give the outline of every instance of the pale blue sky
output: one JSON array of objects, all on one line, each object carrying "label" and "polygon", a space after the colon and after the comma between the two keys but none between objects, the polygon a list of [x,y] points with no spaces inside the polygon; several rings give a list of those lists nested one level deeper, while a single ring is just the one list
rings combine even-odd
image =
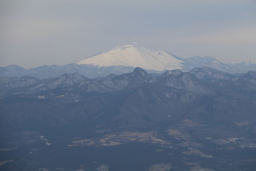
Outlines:
[{"label": "pale blue sky", "polygon": [[1,65],[18,64],[23,66],[30,67],[47,64],[64,64],[76,62],[83,58],[112,48],[117,45],[135,42],[142,46],[157,49],[167,50],[179,56],[187,57],[192,56],[212,56],[225,61],[235,61],[244,60],[250,58],[256,60],[256,0],[0,0],[0,61]]}]

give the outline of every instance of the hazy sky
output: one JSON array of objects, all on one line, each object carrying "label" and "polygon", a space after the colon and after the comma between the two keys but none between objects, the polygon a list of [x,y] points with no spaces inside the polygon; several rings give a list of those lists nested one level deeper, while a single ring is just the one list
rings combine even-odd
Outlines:
[{"label": "hazy sky", "polygon": [[17,64],[27,67],[30,67],[47,64],[64,64],[76,62],[83,58],[112,48],[117,45],[135,42],[142,46],[152,48],[170,51],[178,56],[188,57],[191,56],[213,56],[223,60],[228,60],[235,61],[247,58],[251,58],[256,60],[256,0],[0,0],[0,65]]}]

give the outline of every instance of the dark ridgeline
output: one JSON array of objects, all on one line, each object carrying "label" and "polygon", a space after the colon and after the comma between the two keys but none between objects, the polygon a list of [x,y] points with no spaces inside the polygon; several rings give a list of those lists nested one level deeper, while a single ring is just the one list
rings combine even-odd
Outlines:
[{"label": "dark ridgeline", "polygon": [[[27,69],[20,66],[15,65],[11,65],[3,67],[0,66],[0,77],[17,77],[28,76],[35,77],[40,79],[44,79],[58,77],[66,73],[78,73],[87,77],[90,78],[104,77],[111,74],[121,74],[134,71],[136,65],[131,66],[129,65],[125,65],[119,66],[114,64],[110,66],[103,67],[99,65],[83,64],[68,64],[66,65],[45,65]],[[169,57],[179,61],[180,68],[184,71],[189,71],[195,68],[202,68],[208,67],[213,68],[217,70],[226,72],[231,73],[245,73],[251,70],[256,70],[256,63],[234,63],[236,64],[230,63],[224,63],[215,58],[211,57],[203,57],[197,56],[186,58],[178,57],[163,51],[159,52],[154,50],[155,53],[165,53],[171,55]],[[159,73],[159,69],[158,71],[153,69],[146,72],[153,73]],[[147,59],[147,55],[146,57],[145,54],[140,54],[145,58]],[[124,55],[126,55],[123,51]],[[119,55],[122,56],[122,54]]]},{"label": "dark ridgeline", "polygon": [[[232,74],[209,68],[196,68],[188,72],[177,70],[167,71],[161,74],[150,74],[140,68],[136,68],[133,72],[119,75],[114,74],[99,78],[88,78],[78,73],[64,74],[55,78],[40,79],[28,76],[20,77],[0,77],[1,143],[0,149],[8,149],[2,150],[1,161],[8,161],[0,169],[18,170],[22,168],[33,170],[40,168],[46,168],[51,169],[55,168],[78,169],[81,164],[85,168],[95,169],[124,170],[145,170],[157,167],[167,168],[171,167],[175,170],[201,169],[216,170],[255,170],[256,164],[256,72],[250,72],[243,74]],[[112,144],[104,145],[102,138],[109,136]],[[58,158],[54,164],[49,161],[48,155],[52,155]],[[136,151],[140,152],[140,163],[136,162]],[[72,141],[87,139],[84,143]],[[67,146],[73,143],[77,143],[74,147]]]}]

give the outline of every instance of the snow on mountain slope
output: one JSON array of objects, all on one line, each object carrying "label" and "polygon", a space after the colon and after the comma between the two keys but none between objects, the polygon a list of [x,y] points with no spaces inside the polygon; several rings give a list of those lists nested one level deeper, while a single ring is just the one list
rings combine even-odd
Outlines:
[{"label": "snow on mountain slope", "polygon": [[119,46],[105,53],[100,54],[80,61],[78,64],[89,64],[103,67],[112,66],[122,66],[137,67],[141,67],[145,69],[152,70],[160,71],[164,70],[181,69],[183,66],[183,61],[182,61],[167,53],[163,51],[155,51],[148,49],[140,47],[136,47],[133,45],[125,45],[123,46]]}]

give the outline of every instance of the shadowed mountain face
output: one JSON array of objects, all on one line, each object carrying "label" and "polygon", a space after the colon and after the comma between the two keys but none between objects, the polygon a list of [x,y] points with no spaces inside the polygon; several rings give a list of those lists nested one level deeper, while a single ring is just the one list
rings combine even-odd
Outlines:
[{"label": "shadowed mountain face", "polygon": [[[74,170],[83,165],[84,169],[95,170],[102,167],[111,170],[148,170],[163,168],[177,170],[242,170],[252,170],[256,167],[255,163],[256,153],[256,72],[250,72],[243,74],[231,74],[208,68],[197,68],[188,73],[178,70],[167,71],[161,75],[149,74],[141,68],[136,68],[133,72],[120,75],[110,75],[102,78],[90,79],[77,73],[67,74],[54,78],[40,80],[32,77],[0,78],[1,141],[0,149],[7,149],[1,157],[1,161],[8,161],[0,168],[15,170],[25,166],[30,169],[46,168],[50,169],[63,168]],[[75,156],[76,162],[69,161],[73,158],[60,158],[53,165],[46,161],[47,155],[63,154],[64,150],[66,155]],[[141,152],[140,158],[146,158],[135,166],[133,158],[136,154],[132,150]],[[130,161],[124,157],[114,157],[120,153],[129,155]],[[117,162],[110,161],[105,155],[112,156]],[[68,167],[60,164],[67,161],[72,163]],[[85,162],[80,159],[81,155],[87,160]],[[117,163],[124,163],[120,167]],[[94,158],[97,153],[99,157]],[[101,149],[102,153],[96,149]],[[147,149],[147,153],[142,149]],[[156,160],[153,156],[158,156]]]}]

